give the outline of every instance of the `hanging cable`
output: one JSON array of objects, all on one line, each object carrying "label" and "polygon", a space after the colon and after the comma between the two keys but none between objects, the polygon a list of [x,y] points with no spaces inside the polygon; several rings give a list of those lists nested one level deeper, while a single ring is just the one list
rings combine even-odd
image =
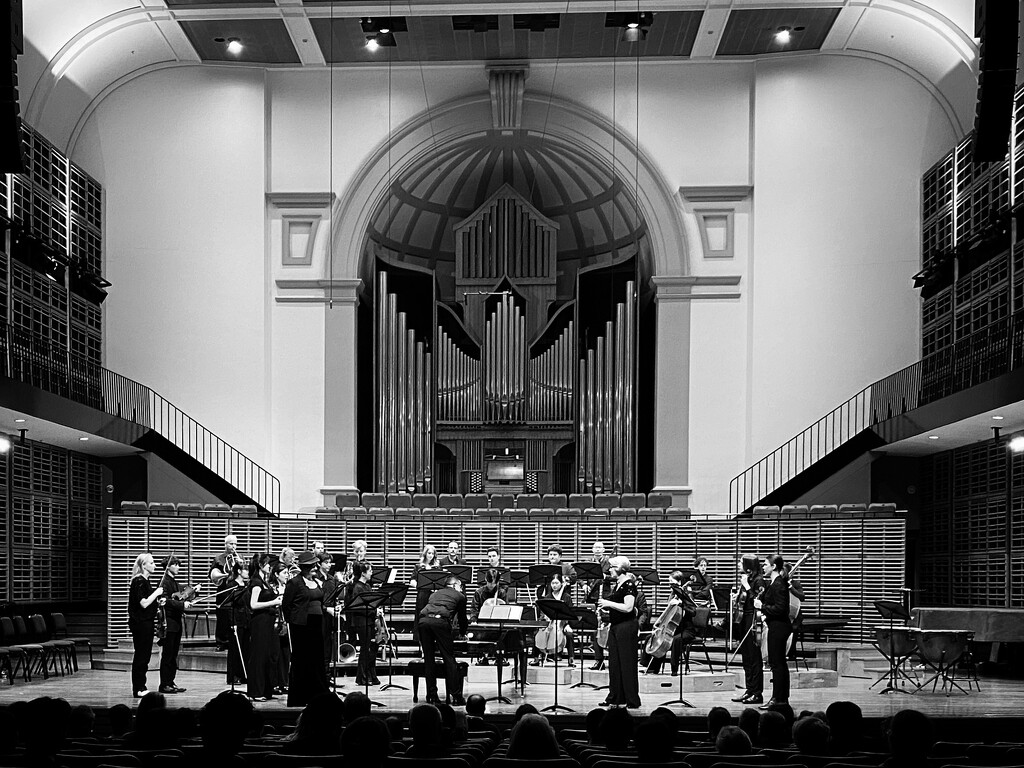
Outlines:
[{"label": "hanging cable", "polygon": [[[333,151],[334,145],[333,119],[334,115],[333,99],[334,95],[334,39],[335,35],[334,20],[334,5],[332,1],[330,8],[329,39],[329,55],[330,59],[327,63],[329,68],[329,179],[328,200],[332,200],[330,193],[334,191],[334,155]],[[328,233],[329,237],[328,248],[328,309],[333,309],[333,296],[334,290],[333,269],[334,247],[333,227],[334,221],[332,206],[328,202],[328,214],[329,220]]]}]

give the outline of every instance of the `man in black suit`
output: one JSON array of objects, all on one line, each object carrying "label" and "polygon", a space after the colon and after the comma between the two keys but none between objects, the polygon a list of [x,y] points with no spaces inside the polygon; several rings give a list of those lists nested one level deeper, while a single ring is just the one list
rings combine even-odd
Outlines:
[{"label": "man in black suit", "polygon": [[419,635],[424,657],[427,694],[427,702],[439,703],[435,658],[435,651],[439,653],[444,663],[446,682],[446,700],[455,706],[465,706],[465,701],[462,694],[462,680],[459,673],[455,656],[453,626],[457,621],[460,636],[465,634],[468,626],[467,603],[460,580],[454,576],[447,579],[444,587],[434,592],[420,613],[419,626]]},{"label": "man in black suit", "polygon": [[161,642],[162,648],[160,667],[160,679],[159,692],[166,694],[184,693],[186,689],[176,686],[175,679],[177,668],[177,657],[180,649],[184,610],[191,604],[171,597],[182,590],[175,578],[180,570],[180,558],[171,554],[163,563],[164,573],[160,586],[166,599],[163,608],[165,615],[165,634]]}]

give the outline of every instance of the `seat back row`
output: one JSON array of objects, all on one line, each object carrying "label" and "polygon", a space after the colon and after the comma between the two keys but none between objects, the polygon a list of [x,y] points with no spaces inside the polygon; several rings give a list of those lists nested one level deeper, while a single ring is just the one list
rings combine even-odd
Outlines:
[{"label": "seat back row", "polygon": [[663,493],[583,493],[567,494],[555,493],[539,494],[535,493],[505,494],[470,493],[465,495],[457,493],[395,493],[349,492],[336,495],[335,506],[340,508],[361,506],[367,509],[389,507],[396,509],[413,507],[421,509],[435,508],[452,509],[510,509],[514,508],[528,510],[547,508],[554,509],[564,508],[585,509],[643,508],[666,509],[673,505],[671,494]]}]

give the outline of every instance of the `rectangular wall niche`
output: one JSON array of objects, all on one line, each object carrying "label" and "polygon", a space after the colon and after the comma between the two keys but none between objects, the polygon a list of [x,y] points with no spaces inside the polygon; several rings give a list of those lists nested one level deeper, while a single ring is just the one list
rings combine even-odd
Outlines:
[{"label": "rectangular wall niche", "polygon": [[303,216],[284,215],[282,219],[282,266],[311,266],[315,237],[321,218],[317,216],[301,215]]}]

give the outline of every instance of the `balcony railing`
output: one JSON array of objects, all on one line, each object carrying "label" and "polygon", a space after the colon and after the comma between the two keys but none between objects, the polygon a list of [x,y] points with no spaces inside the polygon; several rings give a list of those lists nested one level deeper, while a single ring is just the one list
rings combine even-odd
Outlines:
[{"label": "balcony railing", "polygon": [[154,431],[241,492],[255,503],[275,516],[280,515],[280,483],[277,478],[179,409],[149,387],[109,370],[81,355],[70,353],[46,339],[0,323],[0,362],[5,376],[100,410]]},{"label": "balcony railing", "polygon": [[958,341],[949,348],[929,356],[868,386],[736,477],[730,482],[730,513],[736,515],[750,509],[782,486],[865,430],[917,408],[1007,373],[1024,364],[1024,313],[1018,313]]}]

